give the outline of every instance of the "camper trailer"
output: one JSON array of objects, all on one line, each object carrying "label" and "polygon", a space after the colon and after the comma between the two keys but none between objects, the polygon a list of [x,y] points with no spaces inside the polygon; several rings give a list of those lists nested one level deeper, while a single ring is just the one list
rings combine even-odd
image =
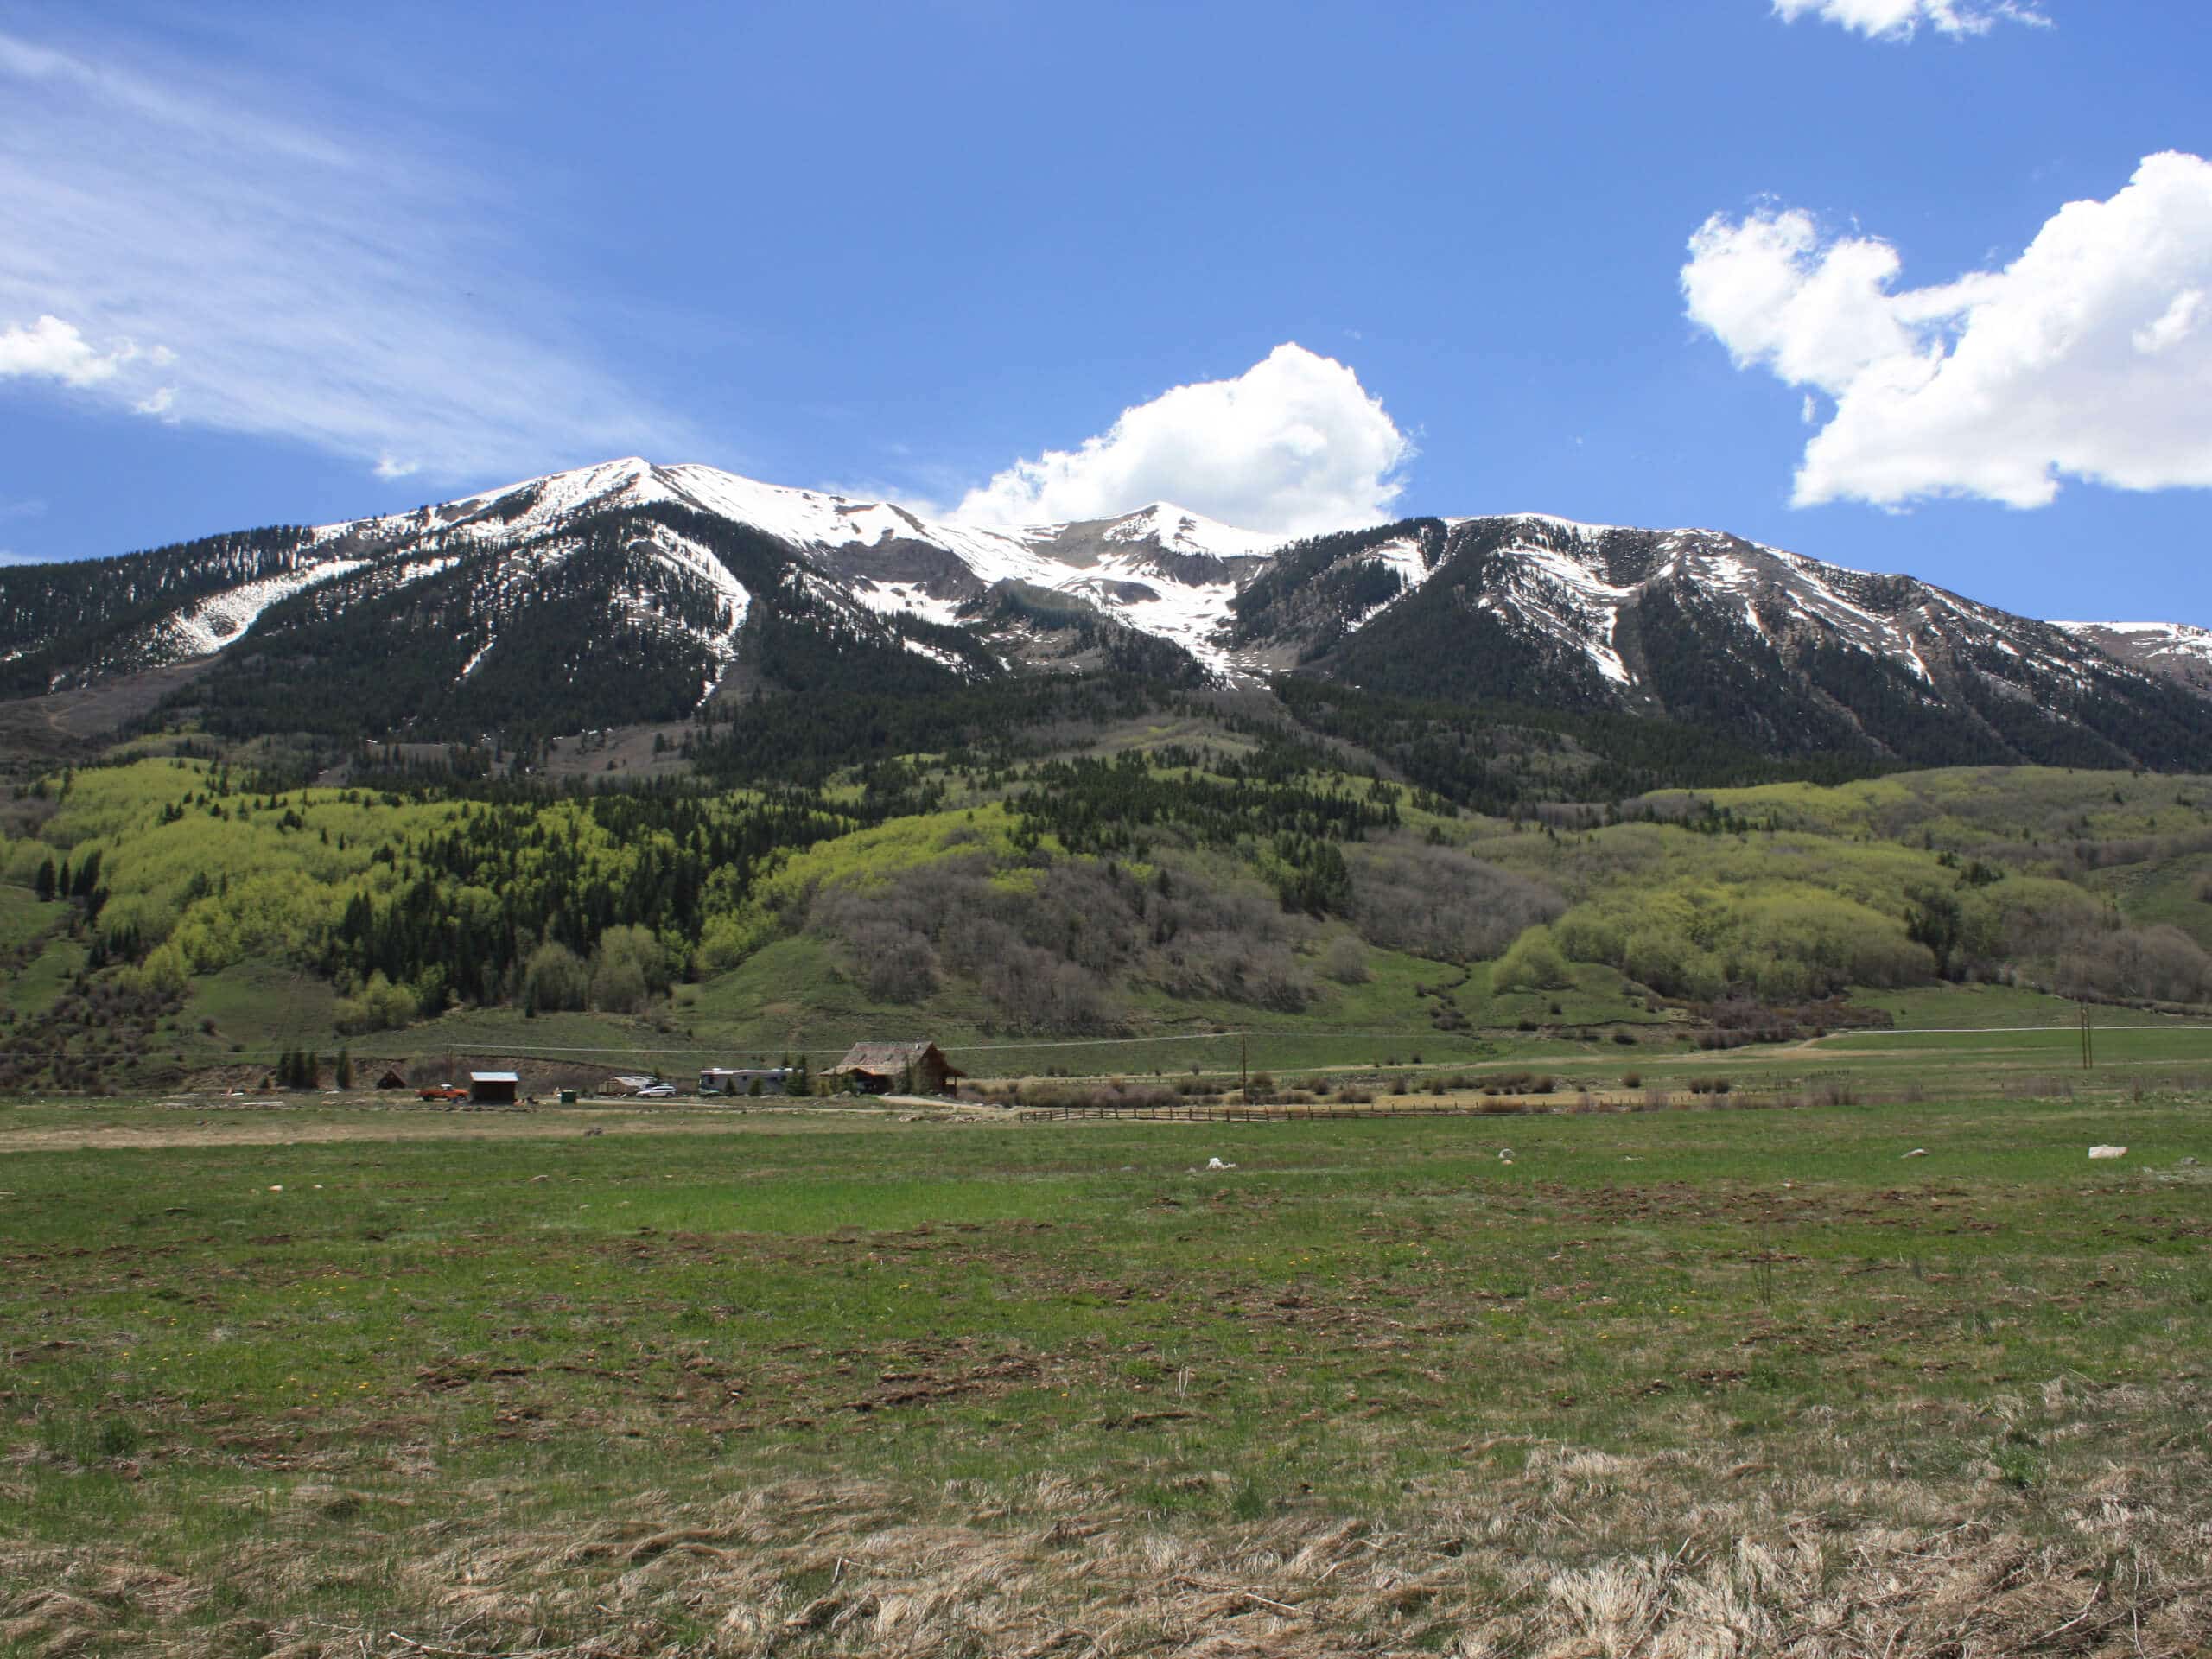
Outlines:
[{"label": "camper trailer", "polygon": [[755,1093],[754,1084],[759,1084],[759,1095],[785,1095],[795,1069],[778,1067],[746,1069],[706,1068],[700,1071],[699,1090],[700,1096],[750,1096]]}]

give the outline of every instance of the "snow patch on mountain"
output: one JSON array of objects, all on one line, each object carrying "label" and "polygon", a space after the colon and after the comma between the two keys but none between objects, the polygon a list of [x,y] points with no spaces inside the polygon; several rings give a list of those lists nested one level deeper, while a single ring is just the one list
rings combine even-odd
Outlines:
[{"label": "snow patch on mountain", "polygon": [[1580,652],[1606,680],[1625,688],[1632,678],[1614,643],[1620,608],[1634,596],[1634,588],[1612,584],[1577,558],[1544,545],[1529,544],[1510,550],[1520,556],[1520,570],[1508,581],[1523,601],[1519,608],[1524,619]]},{"label": "snow patch on mountain", "polygon": [[905,614],[945,626],[958,626],[960,602],[931,595],[920,582],[879,582],[865,578],[855,579],[850,589],[853,597],[877,614],[890,615]]},{"label": "snow patch on mountain", "polygon": [[[1262,557],[1283,545],[1282,537],[1238,529],[1169,503],[1156,502],[1112,522],[1103,534],[1109,540],[1134,543],[1154,542],[1167,551],[1230,559]],[[1039,534],[1056,535],[1063,526],[1043,526]]]},{"label": "snow patch on mountain", "polygon": [[157,634],[175,658],[198,657],[218,652],[249,632],[270,607],[293,594],[364,568],[366,561],[334,558],[285,575],[248,582],[201,600],[177,612],[157,626]]},{"label": "snow patch on mountain", "polygon": [[2191,625],[2167,622],[2106,622],[2059,621],[2051,626],[2140,670],[2202,688],[2212,685],[2212,630]]},{"label": "snow patch on mountain", "polygon": [[2171,622],[2116,622],[2055,621],[2051,626],[2072,635],[2094,639],[2101,633],[2120,637],[2146,656],[2172,656],[2212,665],[2212,629]]}]

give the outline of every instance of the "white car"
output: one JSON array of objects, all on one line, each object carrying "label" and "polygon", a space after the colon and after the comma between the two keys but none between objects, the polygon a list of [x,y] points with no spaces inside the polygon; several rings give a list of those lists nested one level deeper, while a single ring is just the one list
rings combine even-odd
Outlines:
[{"label": "white car", "polygon": [[675,1086],[666,1083],[657,1082],[640,1086],[633,1091],[636,1098],[673,1098],[678,1092]]}]

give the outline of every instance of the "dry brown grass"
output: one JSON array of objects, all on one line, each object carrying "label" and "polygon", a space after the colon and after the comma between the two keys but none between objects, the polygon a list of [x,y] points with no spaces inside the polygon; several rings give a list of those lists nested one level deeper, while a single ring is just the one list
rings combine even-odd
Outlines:
[{"label": "dry brown grass", "polygon": [[264,1541],[226,1564],[230,1586],[265,1595],[375,1596],[376,1617],[259,1623],[209,1617],[223,1586],[153,1570],[111,1552],[0,1548],[0,1650],[46,1655],[264,1651],[288,1659],[396,1659],[420,1654],[995,1656],[1446,1654],[1541,1659],[1725,1659],[1769,1653],[1799,1659],[1926,1659],[2037,1654],[2161,1659],[2212,1652],[2212,1511],[2201,1459],[2163,1467],[2113,1462],[2096,1480],[2024,1510],[1986,1465],[1942,1487],[1885,1473],[1878,1457],[1850,1479],[1731,1463],[1721,1447],[1627,1458],[1561,1445],[1491,1443],[1469,1447],[1461,1469],[1369,1514],[1285,1510],[1243,1522],[1159,1516],[1083,1483],[1049,1474],[1008,1490],[958,1481],[922,1493],[873,1484],[783,1482],[690,1504],[640,1491],[612,1513],[502,1528],[496,1489],[474,1494],[480,1521],[362,1535],[359,1551],[307,1548],[297,1535],[357,1498],[323,1486],[294,1488]]}]

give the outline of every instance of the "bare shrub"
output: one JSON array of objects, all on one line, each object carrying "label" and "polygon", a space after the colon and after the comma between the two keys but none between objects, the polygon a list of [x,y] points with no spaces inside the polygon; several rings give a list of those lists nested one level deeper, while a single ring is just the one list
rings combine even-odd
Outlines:
[{"label": "bare shrub", "polygon": [[2163,925],[2144,929],[2121,928],[2074,942],[2055,960],[2055,988],[2060,995],[2079,998],[2193,1002],[2212,1000],[2212,957],[2178,928]]},{"label": "bare shrub", "polygon": [[1379,945],[1441,961],[1480,961],[1497,957],[1528,927],[1556,918],[1567,907],[1559,893],[1540,882],[1471,858],[1457,849],[1405,840],[1347,849],[1346,861],[1353,879],[1353,916],[1364,937]]},{"label": "bare shrub", "polygon": [[1370,976],[1368,963],[1369,949],[1357,939],[1348,936],[1339,936],[1328,945],[1322,957],[1321,970],[1325,976],[1340,984],[1355,985],[1366,982]]}]

